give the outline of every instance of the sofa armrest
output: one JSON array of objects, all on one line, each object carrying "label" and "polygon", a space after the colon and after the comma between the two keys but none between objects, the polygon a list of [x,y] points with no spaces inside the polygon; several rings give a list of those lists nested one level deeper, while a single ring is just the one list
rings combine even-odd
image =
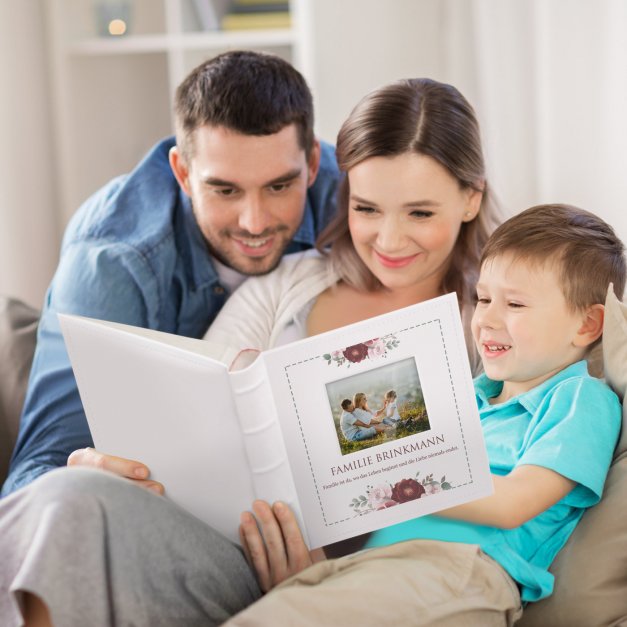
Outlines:
[{"label": "sofa armrest", "polygon": [[15,299],[0,296],[0,484],[4,481],[19,428],[19,421],[24,399],[34,352],[39,312],[33,308]]}]

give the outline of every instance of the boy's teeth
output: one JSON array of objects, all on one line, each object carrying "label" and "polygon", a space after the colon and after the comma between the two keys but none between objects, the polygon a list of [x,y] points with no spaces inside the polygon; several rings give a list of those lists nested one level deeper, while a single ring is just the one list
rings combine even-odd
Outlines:
[{"label": "boy's teeth", "polygon": [[485,347],[492,352],[496,352],[500,351],[507,350],[511,347],[507,345],[490,345]]}]

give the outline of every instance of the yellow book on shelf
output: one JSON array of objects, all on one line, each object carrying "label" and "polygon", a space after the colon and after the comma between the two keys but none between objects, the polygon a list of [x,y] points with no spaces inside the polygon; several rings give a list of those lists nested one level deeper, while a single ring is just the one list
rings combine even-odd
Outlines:
[{"label": "yellow book on shelf", "polygon": [[223,30],[271,29],[276,28],[289,28],[291,25],[291,17],[289,11],[281,11],[279,12],[247,13],[237,14],[227,14],[223,17],[221,25]]}]

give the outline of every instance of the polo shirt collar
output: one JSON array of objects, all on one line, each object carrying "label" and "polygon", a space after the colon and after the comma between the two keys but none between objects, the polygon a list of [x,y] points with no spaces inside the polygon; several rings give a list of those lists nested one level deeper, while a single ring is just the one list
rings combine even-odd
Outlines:
[{"label": "polo shirt collar", "polygon": [[[549,390],[559,383],[569,378],[574,377],[586,376],[588,373],[586,360],[581,360],[563,369],[559,372],[539,385],[526,392],[512,398],[497,407],[501,408],[508,405],[519,404],[530,413],[534,413],[537,409]],[[491,380],[484,373],[475,379],[475,390],[479,409],[484,409],[490,405],[489,399],[498,395],[501,391],[503,387],[503,382]]]}]

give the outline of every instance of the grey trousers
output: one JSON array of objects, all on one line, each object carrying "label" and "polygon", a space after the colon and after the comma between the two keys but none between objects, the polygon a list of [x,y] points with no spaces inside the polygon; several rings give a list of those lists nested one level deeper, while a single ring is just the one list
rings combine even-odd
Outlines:
[{"label": "grey trousers", "polygon": [[220,624],[261,596],[256,580],[239,548],[200,521],[163,498],[107,473],[93,470],[63,468],[49,473],[27,487],[0,501],[0,626],[22,625],[20,606],[23,590],[40,596],[48,606],[55,627],[78,626],[207,626]]}]

